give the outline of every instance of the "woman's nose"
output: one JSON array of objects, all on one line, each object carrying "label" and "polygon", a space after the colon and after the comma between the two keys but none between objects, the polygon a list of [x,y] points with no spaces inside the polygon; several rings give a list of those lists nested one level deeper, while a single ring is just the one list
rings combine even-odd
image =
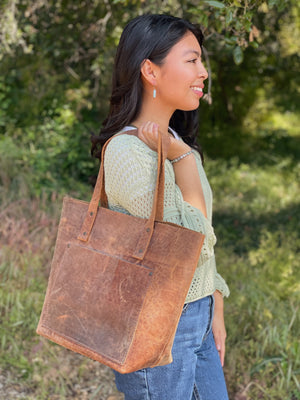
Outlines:
[{"label": "woman's nose", "polygon": [[199,66],[199,77],[203,78],[203,80],[207,79],[208,77],[208,73],[202,62],[201,62]]}]

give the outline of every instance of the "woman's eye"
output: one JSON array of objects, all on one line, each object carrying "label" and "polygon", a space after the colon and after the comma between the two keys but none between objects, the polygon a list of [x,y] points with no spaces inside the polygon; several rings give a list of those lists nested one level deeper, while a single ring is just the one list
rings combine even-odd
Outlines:
[{"label": "woman's eye", "polygon": [[187,61],[191,63],[196,63],[197,59],[197,58]]}]

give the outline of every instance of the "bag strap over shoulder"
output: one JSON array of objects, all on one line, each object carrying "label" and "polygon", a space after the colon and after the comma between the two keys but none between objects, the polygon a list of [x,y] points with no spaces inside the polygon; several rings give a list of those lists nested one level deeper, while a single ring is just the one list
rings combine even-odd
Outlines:
[{"label": "bag strap over shoulder", "polygon": [[[159,133],[158,146],[157,178],[153,202],[152,212],[149,219],[145,219],[145,223],[135,250],[133,257],[142,260],[146,252],[153,233],[155,221],[163,221],[164,197],[164,164],[167,157],[167,153],[169,145],[168,137]],[[101,207],[108,208],[107,196],[105,192],[104,169],[104,156],[108,143],[116,136],[112,136],[105,144],[102,149],[102,160],[96,183],[86,216],[85,216],[78,239],[82,241],[88,241],[97,213],[100,201]],[[137,135],[137,130],[121,132],[120,134]]]}]

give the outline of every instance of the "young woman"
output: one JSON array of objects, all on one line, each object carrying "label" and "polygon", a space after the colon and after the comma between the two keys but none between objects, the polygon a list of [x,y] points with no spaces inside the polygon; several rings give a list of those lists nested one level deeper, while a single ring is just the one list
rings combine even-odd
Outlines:
[{"label": "young woman", "polygon": [[145,369],[128,374],[115,373],[117,388],[125,394],[125,400],[224,400],[228,398],[222,367],[224,362],[226,334],[223,315],[223,297],[229,295],[229,289],[216,269],[214,254],[215,237],[212,225],[212,193],[203,168],[201,153],[196,141],[198,130],[198,118],[197,109],[201,98],[207,73],[201,58],[202,32],[186,20],[164,15],[144,15],[134,19],[124,29],[117,51],[114,69],[110,111],[99,136],[93,139],[92,153],[99,155],[98,146],[117,133],[138,128],[138,136],[123,134],[112,139],[107,148],[104,161],[105,175],[105,187],[111,209],[145,218],[150,216],[156,179],[158,131],[169,137],[170,144],[165,167],[164,220],[204,233],[205,239],[198,265],[191,285],[177,330],[172,350],[173,362],[168,365]]}]

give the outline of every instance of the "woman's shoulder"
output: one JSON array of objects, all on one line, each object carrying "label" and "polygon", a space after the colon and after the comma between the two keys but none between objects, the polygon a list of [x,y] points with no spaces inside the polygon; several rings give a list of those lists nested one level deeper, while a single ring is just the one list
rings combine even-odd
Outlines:
[{"label": "woman's shoulder", "polygon": [[136,145],[136,141],[139,140],[135,135],[126,133],[119,132],[112,136],[108,145],[108,147],[117,147],[121,146],[124,147],[128,147]]},{"label": "woman's shoulder", "polygon": [[[126,183],[127,185],[133,180],[140,183],[148,180],[156,170],[157,162],[157,153],[153,152],[146,144],[134,135],[122,134],[120,135],[115,135],[110,141],[107,146],[104,157],[104,167],[107,176],[114,176],[114,180],[119,179],[122,185]],[[153,178],[155,181],[155,172]]]},{"label": "woman's shoulder", "polygon": [[106,154],[122,155],[126,154],[131,156],[131,157],[140,155],[145,156],[155,157],[155,153],[141,140],[136,136],[131,134],[125,133],[116,133],[107,145]]}]

